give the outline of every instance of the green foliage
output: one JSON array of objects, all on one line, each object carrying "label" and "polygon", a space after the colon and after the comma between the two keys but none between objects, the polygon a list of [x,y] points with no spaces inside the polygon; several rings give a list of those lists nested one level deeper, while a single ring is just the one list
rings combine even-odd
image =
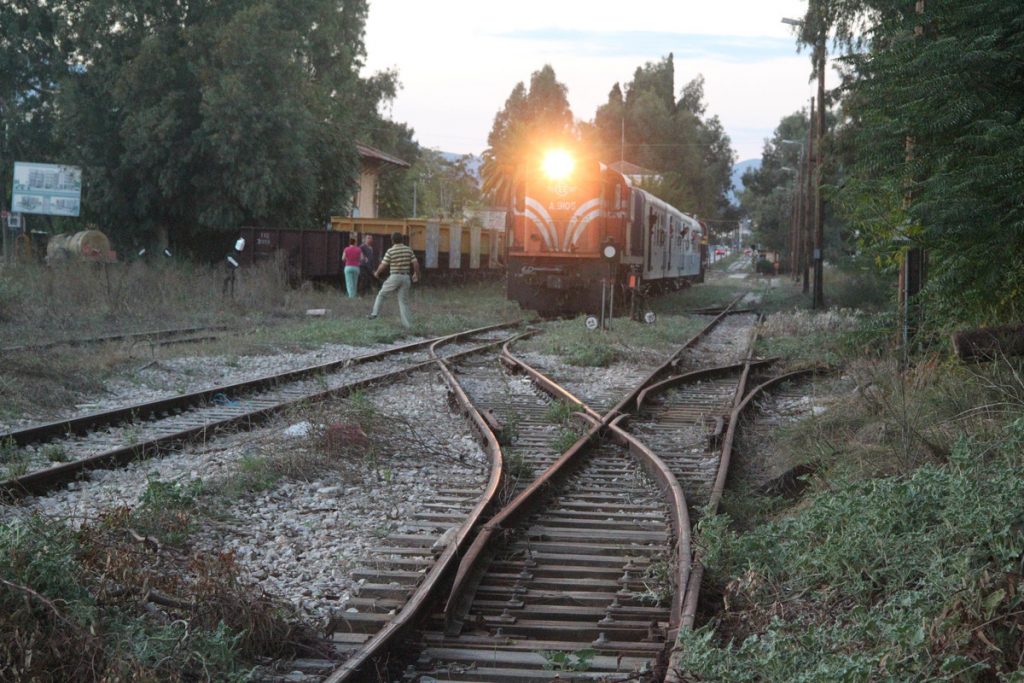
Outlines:
[{"label": "green foliage", "polygon": [[[360,162],[354,143],[359,138],[390,150],[415,151],[411,129],[382,120],[377,108],[396,94],[397,74],[387,71],[362,77],[365,54],[363,34],[368,8],[365,0],[315,1],[297,5],[276,0],[218,3],[207,0],[184,4],[160,0],[142,5],[122,0],[100,0],[87,3],[45,3],[26,10],[0,7],[0,21],[13,39],[0,42],[0,153],[2,157],[78,163],[84,167],[83,217],[116,236],[140,242],[169,238],[180,245],[191,243],[202,231],[229,230],[243,224],[320,226],[325,216],[348,208]],[[395,197],[387,193],[384,205],[391,207]],[[0,180],[9,179],[9,169],[3,169]]]},{"label": "green foliage", "polygon": [[[430,217],[453,218],[462,218],[464,209],[468,209],[480,204],[481,194],[475,178],[470,171],[468,165],[471,155],[465,155],[455,160],[450,161],[436,151],[424,150],[417,162],[407,174],[411,182],[416,184],[416,215]],[[409,216],[413,215],[410,206]],[[412,188],[408,189],[411,197]]]},{"label": "green foliage", "polygon": [[[56,106],[57,90],[53,86],[62,76],[72,48],[62,31],[61,18],[50,3],[20,2],[2,2],[0,6],[0,25],[3,29],[0,39],[0,160],[0,187],[4,195],[4,208],[8,205],[13,178],[13,161],[55,161],[56,141],[53,128],[58,111]],[[0,320],[3,320],[4,292],[0,286]]]},{"label": "green foliage", "polygon": [[985,672],[1004,675],[1015,669],[1022,651],[1018,633],[1022,601],[1019,567],[1024,549],[1024,520],[1019,503],[1024,495],[1024,462],[1020,458],[1022,434],[1011,425],[1001,454],[963,438],[953,449],[948,466],[927,464],[906,477],[891,477],[844,485],[814,497],[804,509],[741,536],[729,531],[727,519],[705,518],[700,531],[708,549],[709,563],[721,577],[735,577],[727,589],[738,625],[732,643],[716,643],[710,629],[683,636],[685,671],[714,680],[923,680],[954,674],[972,678]]},{"label": "green foliage", "polygon": [[132,518],[141,533],[154,536],[168,543],[178,545],[185,541],[193,528],[192,516],[196,508],[196,499],[203,489],[202,480],[193,480],[185,484],[178,482],[169,482],[153,478],[148,480],[146,489],[140,498],[138,505],[132,512]]},{"label": "green foliage", "polygon": [[1024,49],[1024,18],[1013,3],[985,0],[977,2],[925,3],[923,15],[897,0],[862,0],[841,3],[814,0],[807,11],[815,26],[839,27],[840,38],[857,34],[846,29],[859,22],[864,40],[840,56],[848,73],[842,91],[847,122],[838,142],[848,177],[835,191],[835,200],[860,235],[861,246],[885,264],[898,263],[906,246],[923,246],[929,253],[929,280],[925,296],[932,325],[987,323],[1019,320],[1024,282],[1024,218],[1018,201],[1024,191],[1024,123],[1020,116],[1024,95],[1019,85]]},{"label": "green foliage", "polygon": [[545,414],[545,419],[550,422],[557,424],[565,424],[569,422],[573,414],[581,411],[581,407],[576,404],[560,400],[556,400],[548,404]]},{"label": "green foliage", "polygon": [[826,270],[825,279],[827,290],[826,304],[843,309],[856,309],[866,311],[875,311],[892,310],[897,293],[896,289],[897,281],[890,273],[880,271],[871,264],[863,263],[863,259],[851,259],[841,268]]},{"label": "green foliage", "polygon": [[527,464],[522,454],[517,452],[508,454],[505,465],[505,473],[507,477],[517,480],[527,480],[532,478],[533,472],[532,468]]},{"label": "green foliage", "polygon": [[[241,657],[242,634],[220,621],[208,629],[196,621],[182,619],[161,623],[135,608],[132,599],[123,604],[99,603],[95,597],[114,573],[128,581],[145,579],[133,568],[122,574],[134,559],[130,548],[106,546],[106,535],[97,529],[76,533],[62,523],[34,516],[0,525],[0,614],[0,676],[5,680],[61,681],[80,680],[243,680],[248,668]],[[118,538],[127,538],[125,527],[116,523]]]},{"label": "green foliage", "polygon": [[761,164],[758,168],[748,170],[743,177],[744,190],[741,196],[742,207],[754,222],[756,242],[768,249],[789,251],[788,235],[792,217],[794,194],[802,177],[801,170],[806,154],[809,120],[806,108],[781,118],[770,140],[765,141]]},{"label": "green foliage", "polygon": [[704,78],[699,74],[684,86],[676,100],[674,58],[670,55],[657,62],[649,62],[635,70],[633,79],[623,87],[616,83],[611,90],[607,102],[598,108],[593,124],[584,128],[584,134],[597,146],[602,161],[609,163],[622,159],[658,173],[660,177],[643,182],[643,187],[682,210],[708,217],[731,217],[731,209],[725,194],[732,188],[731,173],[734,156],[730,140],[717,116],[707,117],[704,99]]},{"label": "green foliage", "polygon": [[556,438],[553,444],[553,449],[558,453],[563,453],[579,440],[583,433],[576,425],[563,425],[560,429]]},{"label": "green foliage", "polygon": [[512,187],[517,170],[526,160],[535,156],[539,147],[574,140],[576,134],[572,115],[567,98],[567,87],[558,81],[553,68],[548,64],[531,75],[529,90],[521,81],[514,87],[503,108],[496,114],[488,140],[488,148],[484,151],[481,169],[483,192],[494,204],[505,206],[510,203]]},{"label": "green foliage", "polygon": [[596,649],[588,648],[584,648],[574,652],[556,651],[546,651],[542,653],[545,660],[544,668],[547,670],[560,671],[585,671],[590,667],[590,662],[597,653]]}]

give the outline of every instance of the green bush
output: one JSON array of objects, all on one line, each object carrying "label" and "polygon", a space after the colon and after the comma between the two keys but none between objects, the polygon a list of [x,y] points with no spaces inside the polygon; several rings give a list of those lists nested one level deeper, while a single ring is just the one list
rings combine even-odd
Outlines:
[{"label": "green bush", "polygon": [[857,268],[851,267],[844,269],[830,269],[826,271],[823,284],[827,306],[842,308],[855,308],[863,310],[878,311],[890,309],[895,305],[897,280],[892,273],[882,272],[872,266]]},{"label": "green bush", "polygon": [[682,668],[692,679],[739,681],[926,680],[953,678],[960,680],[1010,680],[1024,652],[1019,630],[1023,628],[1024,586],[1021,576],[1024,548],[1024,417],[1009,425],[997,450],[963,437],[952,450],[948,464],[926,464],[909,475],[844,484],[814,497],[802,510],[741,535],[733,532],[724,516],[706,518],[700,526],[714,580],[727,597],[717,633],[709,627],[682,636]]}]

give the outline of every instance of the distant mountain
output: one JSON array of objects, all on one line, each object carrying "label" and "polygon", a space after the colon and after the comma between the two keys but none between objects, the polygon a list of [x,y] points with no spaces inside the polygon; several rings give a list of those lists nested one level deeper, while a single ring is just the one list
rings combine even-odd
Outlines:
[{"label": "distant mountain", "polygon": [[760,158],[741,161],[734,165],[732,169],[732,178],[734,189],[729,195],[730,201],[734,204],[738,204],[738,196],[743,190],[742,176],[747,170],[760,168],[761,162]]}]

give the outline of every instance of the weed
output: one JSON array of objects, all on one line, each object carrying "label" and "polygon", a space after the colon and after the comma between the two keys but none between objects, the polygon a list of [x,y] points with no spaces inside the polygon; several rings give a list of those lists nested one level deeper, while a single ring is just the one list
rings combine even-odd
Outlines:
[{"label": "weed", "polygon": [[[132,540],[132,517],[123,507],[75,533],[61,521],[36,516],[0,523],[0,642],[0,676],[5,680],[61,681],[96,680],[244,680],[256,657],[292,657],[301,654],[324,655],[313,647],[315,633],[294,623],[295,612],[240,584],[232,557],[155,552]],[[152,489],[152,499],[180,504],[185,494],[159,485]],[[167,596],[160,605],[150,600],[154,592]]]},{"label": "weed", "polygon": [[696,642],[686,667],[697,676],[730,680],[745,679],[755,670],[767,680],[790,680],[811,670],[819,680],[834,680],[840,670],[862,681],[880,675],[890,679],[928,679],[982,665],[993,674],[1015,670],[1024,648],[1016,633],[1023,625],[1019,576],[1007,583],[1004,572],[1018,572],[1024,545],[1024,529],[1005,522],[1020,516],[1019,502],[1024,496],[1024,465],[1018,453],[984,461],[977,446],[964,438],[953,450],[951,467],[927,463],[908,477],[889,477],[836,487],[830,494],[815,497],[804,510],[740,536],[728,530],[728,521],[701,521],[701,536],[709,547],[708,562],[730,577],[724,587],[728,608],[723,617],[740,646],[718,666],[711,663],[712,642]]},{"label": "weed", "polygon": [[136,423],[132,422],[124,426],[122,430],[122,437],[125,444],[130,447],[140,444],[142,432],[142,427]]},{"label": "weed", "polygon": [[548,651],[542,652],[545,662],[544,666],[545,670],[579,672],[589,669],[591,661],[597,653],[596,649],[588,648],[584,648],[574,652],[558,651]]},{"label": "weed", "polygon": [[247,454],[238,460],[234,476],[218,484],[219,491],[230,496],[236,496],[245,493],[256,493],[272,489],[281,478],[281,474],[275,470],[273,463],[266,457]]},{"label": "weed", "polygon": [[545,414],[545,419],[554,424],[567,424],[574,413],[581,412],[582,409],[576,404],[560,400],[555,400],[548,404]]},{"label": "weed", "polygon": [[48,444],[42,448],[42,454],[49,462],[58,463],[67,462],[69,458],[67,451],[62,445],[56,444]]},{"label": "weed", "polygon": [[16,478],[21,477],[28,473],[30,466],[30,461],[27,457],[7,463],[7,478]]},{"label": "weed", "polygon": [[0,440],[0,464],[3,464],[20,460],[22,459],[22,452],[20,448],[12,437],[8,437]]},{"label": "weed", "polygon": [[644,584],[644,591],[634,594],[637,600],[645,604],[654,606],[670,604],[674,593],[674,589],[669,561],[663,559],[659,559],[650,563],[645,569],[641,579]]},{"label": "weed", "polygon": [[7,438],[0,442],[0,471],[7,470],[1,478],[14,478],[22,476],[28,472],[31,462],[30,456],[24,449],[20,448],[12,438]]},{"label": "weed", "polygon": [[566,425],[561,428],[553,443],[553,448],[559,453],[563,453],[579,440],[582,435],[582,431],[572,426]]},{"label": "weed", "polygon": [[141,533],[154,536],[171,545],[180,545],[187,539],[193,527],[192,516],[196,509],[196,498],[203,490],[202,480],[193,480],[184,485],[180,483],[149,479],[145,490],[140,498],[138,506],[131,512],[132,521]]},{"label": "weed", "polygon": [[520,434],[521,418],[519,414],[513,413],[508,416],[505,421],[500,432],[497,436],[502,446],[511,446],[515,444],[518,439]]},{"label": "weed", "polygon": [[526,462],[521,453],[511,453],[506,456],[505,471],[508,477],[517,480],[526,480],[533,476],[533,470]]}]

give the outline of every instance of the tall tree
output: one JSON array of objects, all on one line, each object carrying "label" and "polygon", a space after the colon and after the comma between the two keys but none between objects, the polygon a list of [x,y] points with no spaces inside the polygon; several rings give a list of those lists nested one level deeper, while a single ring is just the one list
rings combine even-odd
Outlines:
[{"label": "tall tree", "polygon": [[465,155],[455,158],[448,158],[440,152],[429,150],[423,150],[418,161],[409,172],[409,177],[416,183],[417,197],[417,208],[416,215],[424,217],[457,218],[461,217],[465,209],[477,207],[481,202],[481,193],[476,180],[470,170],[469,163],[472,157]]},{"label": "tall tree", "polygon": [[735,157],[730,141],[717,117],[707,117],[702,76],[698,75],[681,89],[677,100],[674,83],[675,73],[673,55],[669,55],[658,62],[650,62],[636,69],[633,79],[622,88],[616,83],[611,90],[607,102],[598,108],[592,125],[584,127],[584,134],[599,151],[601,158],[607,163],[622,160],[631,162],[658,173],[658,178],[647,183],[645,187],[682,210],[710,218],[733,217],[726,194],[731,187],[731,169]]},{"label": "tall tree", "polygon": [[529,90],[521,81],[514,87],[502,110],[496,114],[488,140],[488,148],[484,151],[481,172],[483,180],[483,191],[492,203],[507,205],[517,169],[540,147],[576,139],[577,135],[571,110],[568,103],[566,86],[559,82],[552,67],[546,65],[531,75]]},{"label": "tall tree", "polygon": [[351,199],[359,163],[354,142],[380,127],[379,103],[394,96],[397,80],[390,71],[363,79],[359,74],[365,55],[363,36],[367,10],[366,0],[242,0],[181,2],[154,0],[142,3],[119,0],[90,0],[73,16],[72,33],[77,41],[78,66],[66,73],[60,101],[63,135],[69,142],[69,154],[86,166],[86,204],[91,216],[121,235],[187,238],[200,231],[231,230],[242,224],[318,226],[327,214],[343,210]]},{"label": "tall tree", "polygon": [[41,3],[35,0],[4,0],[0,5],[0,117],[0,197],[0,205],[7,207],[9,203],[14,161],[58,162],[55,123],[58,112],[55,105],[58,83],[65,73],[69,57],[68,41],[61,28],[66,21],[67,9],[63,2]]},{"label": "tall tree", "polygon": [[801,178],[800,167],[806,153],[806,143],[809,118],[806,109],[783,117],[770,139],[765,141],[760,168],[746,171],[743,177],[744,190],[741,196],[741,206],[752,220],[756,240],[770,249],[789,251],[789,233],[793,212],[794,197],[800,191],[797,185]]},{"label": "tall tree", "polygon": [[[933,300],[934,321],[994,322],[1019,319],[1024,312],[1024,214],[1020,199],[1024,194],[1024,18],[1016,4],[990,0],[971,2],[924,2],[921,15],[909,0],[812,0],[808,17],[820,17],[842,41],[845,78],[841,89],[849,126],[841,140],[850,156],[845,180],[836,192],[836,201],[862,237],[862,245],[884,260],[895,259],[907,244],[928,249],[930,277],[925,294]],[[858,23],[866,27],[857,46],[848,27]]]}]

